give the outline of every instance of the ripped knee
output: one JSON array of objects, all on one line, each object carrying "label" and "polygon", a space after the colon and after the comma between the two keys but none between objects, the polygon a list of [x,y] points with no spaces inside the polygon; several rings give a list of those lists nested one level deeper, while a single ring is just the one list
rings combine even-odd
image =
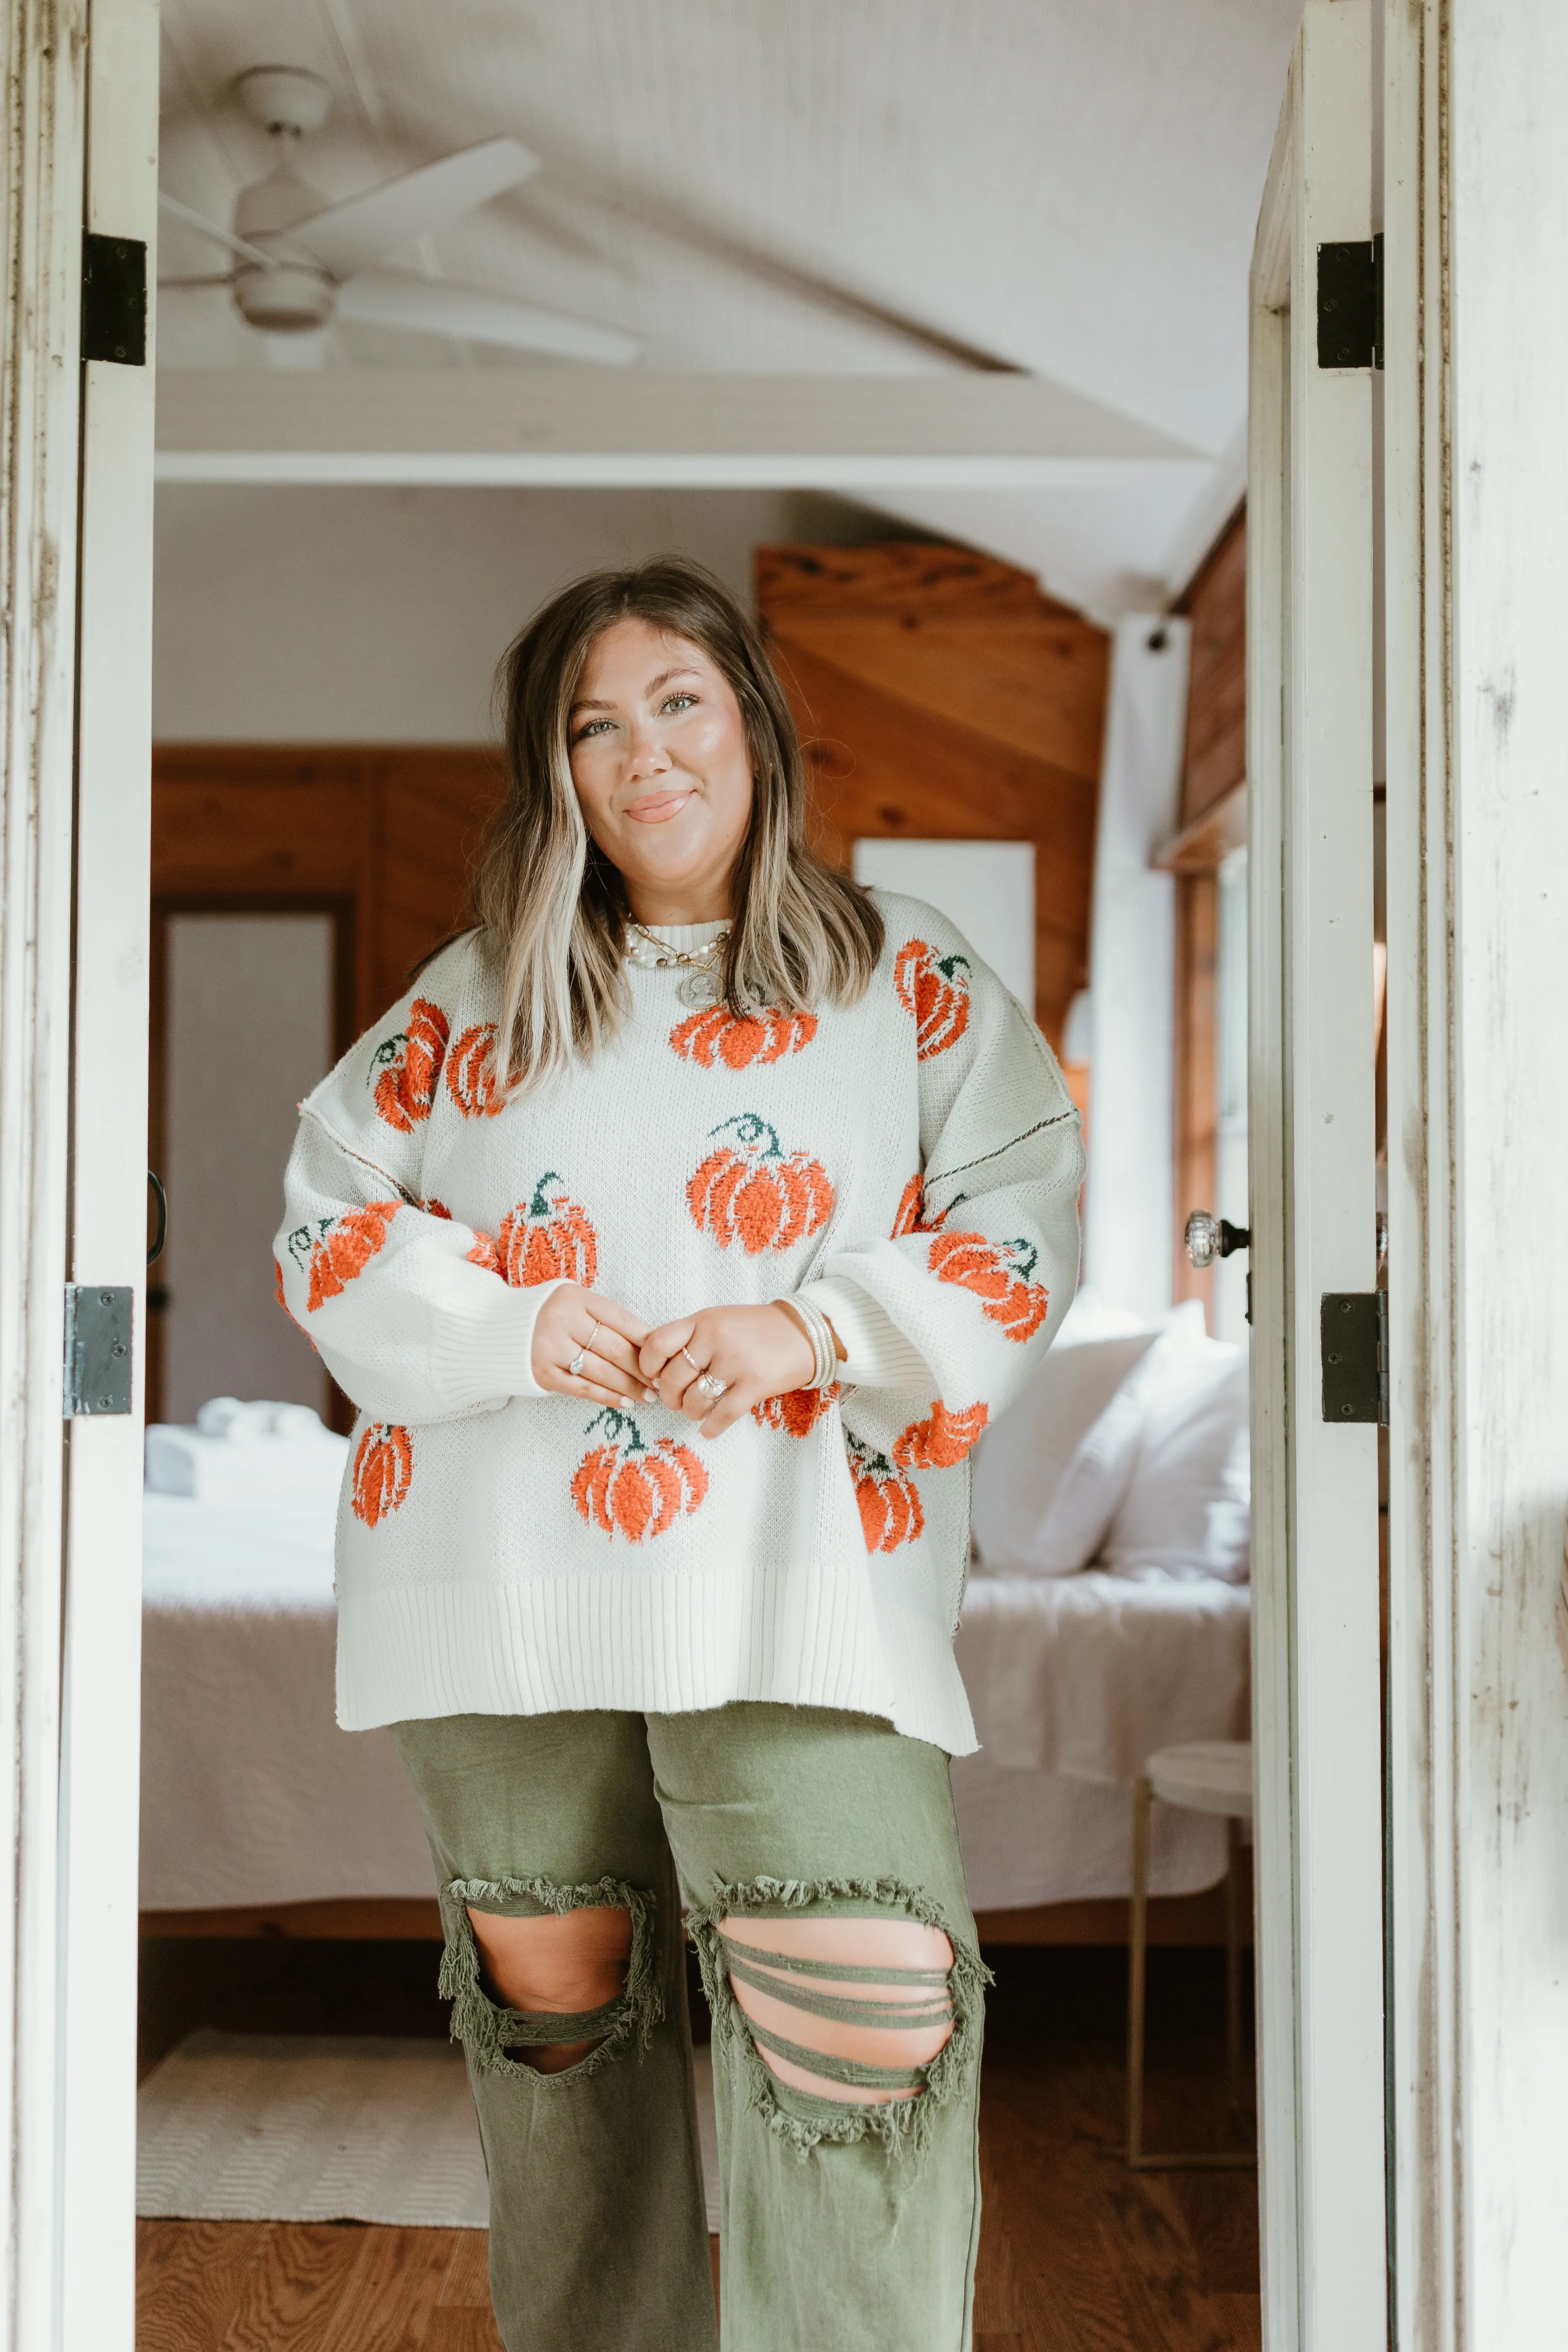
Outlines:
[{"label": "ripped knee", "polygon": [[455,1880],[441,1889],[445,1947],[438,1990],[452,2002],[451,2031],[475,2064],[486,2071],[516,2075],[584,2073],[646,2043],[663,2013],[654,1955],[654,1904],[652,1895],[606,1878],[593,1885],[562,1886],[542,1879]]},{"label": "ripped knee", "polygon": [[873,2130],[893,2148],[925,2138],[930,2119],[921,2112],[947,2096],[977,2052],[984,1967],[972,1946],[956,1945],[919,1891],[888,1884],[826,1883],[821,1887],[761,1880],[747,1887],[718,1889],[720,1899],[690,1919],[717,2026],[724,2027],[751,2074],[752,2103],[805,2153],[822,2139],[856,2140]]}]

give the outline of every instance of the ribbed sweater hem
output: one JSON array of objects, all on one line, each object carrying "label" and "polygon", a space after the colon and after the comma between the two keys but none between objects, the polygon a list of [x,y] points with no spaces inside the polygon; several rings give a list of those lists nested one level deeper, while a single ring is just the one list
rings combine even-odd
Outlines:
[{"label": "ribbed sweater hem", "polygon": [[902,1733],[962,1756],[978,1745],[949,1634],[929,1618],[881,1597],[837,1595],[807,1569],[738,1573],[721,1569],[687,1574],[610,1570],[489,1583],[406,1584],[341,1599],[337,1679],[338,1722],[345,1731],[464,1713],[531,1715],[595,1708],[679,1714],[745,1700],[829,1707],[885,1717]]}]

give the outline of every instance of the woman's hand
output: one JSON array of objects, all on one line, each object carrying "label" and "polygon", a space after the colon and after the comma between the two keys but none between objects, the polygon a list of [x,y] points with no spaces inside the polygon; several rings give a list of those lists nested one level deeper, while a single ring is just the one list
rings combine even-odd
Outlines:
[{"label": "woman's hand", "polygon": [[[646,1321],[611,1299],[571,1283],[563,1283],[542,1304],[534,1327],[531,1367],[535,1381],[547,1391],[620,1407],[629,1399],[642,1400],[648,1383],[638,1364],[638,1351],[650,1334]],[[581,1353],[581,1371],[571,1370]]]},{"label": "woman's hand", "polygon": [[[639,1364],[646,1381],[637,1392],[646,1399],[651,1388],[662,1402],[697,1423],[703,1437],[716,1438],[763,1399],[798,1389],[812,1379],[816,1353],[803,1324],[785,1305],[773,1305],[718,1307],[671,1321],[650,1332],[640,1349]],[[702,1375],[725,1382],[724,1393],[717,1399],[700,1386]]]}]

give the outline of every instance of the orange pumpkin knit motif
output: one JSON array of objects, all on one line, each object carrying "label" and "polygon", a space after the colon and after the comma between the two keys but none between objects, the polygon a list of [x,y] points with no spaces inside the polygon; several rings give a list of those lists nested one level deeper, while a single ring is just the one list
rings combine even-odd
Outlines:
[{"label": "orange pumpkin knit motif", "polygon": [[1034,1245],[1022,1238],[995,1244],[977,1233],[939,1232],[930,1245],[928,1264],[942,1280],[958,1284],[982,1299],[984,1314],[1002,1328],[1009,1339],[1023,1344],[1041,1327],[1048,1308],[1047,1288],[1031,1280],[1038,1257]]},{"label": "orange pumpkin knit motif", "polygon": [[917,1022],[917,1058],[929,1059],[946,1050],[966,1032],[969,1018],[971,967],[967,959],[958,952],[939,959],[933,948],[920,939],[909,939],[900,950],[895,967],[895,984],[900,1002]]},{"label": "orange pumpkin knit motif", "polygon": [[767,1011],[748,1018],[735,1014],[727,1004],[721,1003],[693,1013],[670,1033],[669,1043],[679,1055],[708,1069],[717,1061],[736,1072],[755,1063],[769,1064],[803,1050],[816,1034],[817,1021],[810,1013]]},{"label": "orange pumpkin knit motif", "polygon": [[847,1448],[867,1550],[889,1553],[905,1542],[916,1540],[924,1531],[923,1511],[918,1488],[884,1455],[851,1434],[847,1436]]},{"label": "orange pumpkin knit motif", "polygon": [[900,1433],[893,1447],[893,1461],[901,1467],[914,1470],[952,1466],[962,1461],[978,1440],[988,1422],[988,1407],[983,1401],[952,1412],[941,1400],[936,1400],[927,1419],[910,1423]]},{"label": "orange pumpkin knit motif", "polygon": [[497,1246],[499,1268],[512,1286],[529,1286],[561,1278],[592,1289],[597,1268],[597,1236],[585,1211],[570,1198],[560,1176],[550,1171],[539,1179],[528,1202],[510,1211],[501,1222]]},{"label": "orange pumpkin knit motif", "polygon": [[724,1249],[738,1238],[748,1255],[784,1250],[820,1230],[834,1208],[834,1189],[822,1164],[802,1150],[784,1154],[775,1129],[756,1113],[736,1114],[710,1131],[710,1139],[733,1129],[733,1142],[723,1143],[705,1159],[689,1182],[687,1195],[693,1221]]},{"label": "orange pumpkin knit motif", "polygon": [[[475,1244],[465,1255],[466,1261],[478,1265],[486,1270],[500,1275],[502,1271],[500,1255],[496,1241],[482,1230],[477,1228]],[[435,1198],[423,1201],[421,1205],[426,1213],[441,1220],[452,1222],[452,1213],[445,1203]]]},{"label": "orange pumpkin knit motif", "polygon": [[891,1237],[896,1239],[910,1234],[936,1230],[940,1225],[940,1218],[927,1223],[924,1216],[923,1174],[918,1171],[908,1180],[901,1193],[893,1223]]},{"label": "orange pumpkin knit motif", "polygon": [[842,1393],[837,1381],[825,1391],[801,1389],[763,1399],[752,1408],[752,1418],[760,1427],[772,1428],[796,1438],[805,1438],[828,1413]]},{"label": "orange pumpkin knit motif", "polygon": [[371,1423],[363,1433],[354,1456],[352,1507],[356,1517],[372,1529],[400,1507],[409,1492],[412,1472],[412,1445],[409,1429],[398,1424]]},{"label": "orange pumpkin knit motif", "polygon": [[368,1081],[373,1085],[377,1116],[399,1132],[411,1132],[416,1124],[429,1118],[448,1042],[448,1022],[440,1007],[420,996],[411,1005],[406,1030],[382,1040],[373,1054]]},{"label": "orange pumpkin knit motif", "polygon": [[307,1312],[315,1313],[329,1298],[339,1296],[384,1244],[388,1225],[401,1204],[395,1201],[382,1201],[346,1213],[336,1219],[321,1219],[314,1234],[308,1225],[297,1228],[289,1236],[288,1249],[298,1264],[308,1270]]},{"label": "orange pumpkin knit motif", "polygon": [[505,1097],[498,1084],[494,1057],[497,1029],[494,1023],[470,1025],[462,1033],[447,1063],[447,1084],[452,1099],[465,1118],[493,1117],[505,1108]]},{"label": "orange pumpkin knit motif", "polygon": [[586,1454],[574,1475],[571,1494],[583,1520],[613,1537],[617,1532],[635,1544],[648,1540],[668,1530],[679,1516],[695,1513],[708,1494],[708,1474],[692,1448],[666,1436],[647,1446],[632,1417],[608,1406],[587,1425],[588,1435],[603,1423],[604,1441]]}]

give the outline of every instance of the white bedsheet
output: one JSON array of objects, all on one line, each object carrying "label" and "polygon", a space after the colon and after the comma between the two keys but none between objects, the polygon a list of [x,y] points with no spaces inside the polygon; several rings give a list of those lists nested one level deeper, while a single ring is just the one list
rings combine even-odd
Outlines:
[{"label": "white bedsheet", "polygon": [[[150,1910],[269,1905],[346,1896],[428,1896],[432,1870],[414,1802],[385,1733],[341,1733],[333,1717],[332,1528],[318,1509],[243,1508],[153,1494],[146,1496],[141,1904]],[[1129,1892],[1131,1780],[1144,1754],[1173,1738],[1246,1736],[1247,1592],[1227,1584],[1126,1581],[1092,1571],[1072,1578],[1018,1583],[975,1578],[967,1601],[957,1649],[984,1748],[953,1766],[954,1800],[974,1906],[992,1909]],[[1156,1806],[1151,1884],[1154,1892],[1184,1892],[1215,1883],[1224,1868],[1223,1823]]]}]

